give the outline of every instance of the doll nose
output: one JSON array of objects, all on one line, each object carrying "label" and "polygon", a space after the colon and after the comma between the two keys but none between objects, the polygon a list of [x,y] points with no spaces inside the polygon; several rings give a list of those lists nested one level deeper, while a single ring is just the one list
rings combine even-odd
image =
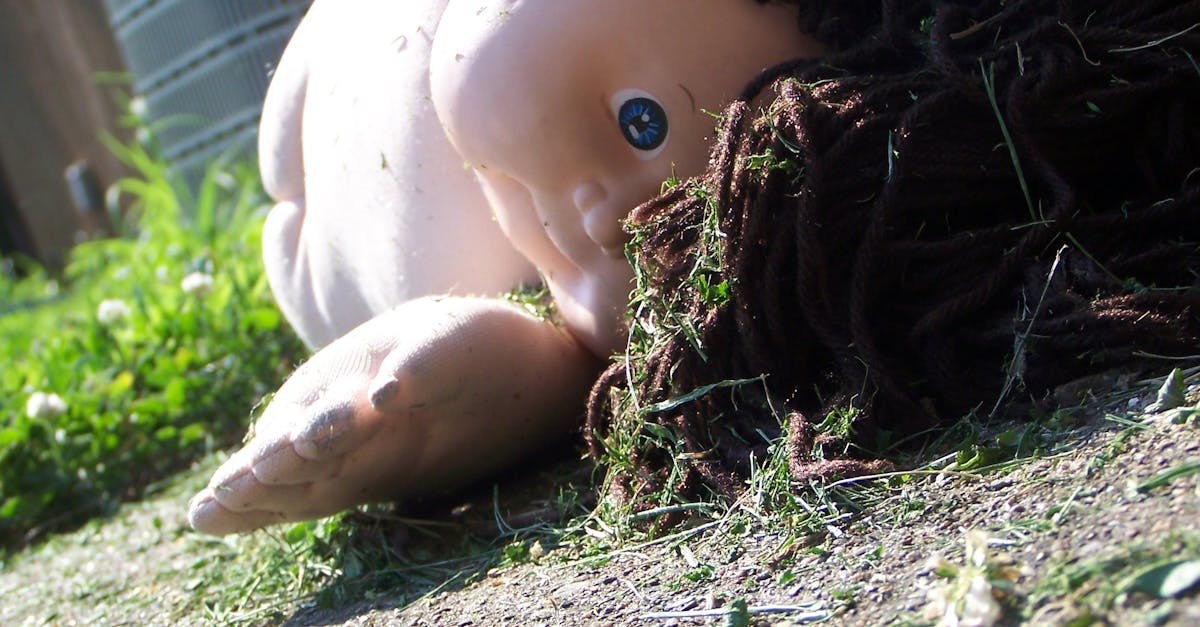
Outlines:
[{"label": "doll nose", "polygon": [[614,207],[605,188],[596,182],[589,181],[577,185],[572,194],[573,201],[582,218],[584,230],[590,239],[607,252],[615,251],[619,254],[624,244],[624,237],[620,222],[628,208]]},{"label": "doll nose", "polygon": [[587,181],[577,185],[572,194],[574,204],[577,209],[586,219],[589,214],[597,210],[607,197],[605,191],[598,183],[591,181]]}]

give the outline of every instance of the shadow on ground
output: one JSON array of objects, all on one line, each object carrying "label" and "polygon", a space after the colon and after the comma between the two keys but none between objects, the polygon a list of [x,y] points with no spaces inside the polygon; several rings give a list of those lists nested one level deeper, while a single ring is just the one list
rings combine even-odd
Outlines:
[{"label": "shadow on ground", "polygon": [[313,601],[296,609],[282,624],[295,627],[345,624],[371,612],[399,610],[422,599],[460,590],[486,578],[491,569],[522,562],[551,549],[595,506],[593,463],[576,455],[573,448],[557,458],[513,469],[500,478],[481,484],[452,498],[432,499],[352,514],[345,518],[336,564],[341,573],[316,594]]}]

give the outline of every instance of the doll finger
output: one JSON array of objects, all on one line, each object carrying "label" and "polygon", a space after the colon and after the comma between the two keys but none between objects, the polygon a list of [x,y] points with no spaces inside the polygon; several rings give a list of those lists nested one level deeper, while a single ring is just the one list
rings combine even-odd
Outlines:
[{"label": "doll finger", "polygon": [[332,479],[338,475],[343,465],[343,457],[318,460],[312,460],[299,455],[293,446],[285,446],[272,451],[256,459],[250,469],[254,476],[264,485],[271,486],[303,484]]},{"label": "doll finger", "polygon": [[341,381],[328,391],[319,402],[309,407],[290,432],[290,439],[295,450],[300,456],[316,461],[328,459],[341,455],[360,446],[377,431],[380,423],[377,413],[371,408],[366,400],[365,381]]},{"label": "doll finger", "polygon": [[295,520],[319,517],[341,509],[341,503],[325,500],[318,507],[312,497],[313,487],[311,483],[292,485],[264,485],[251,473],[247,473],[226,484],[212,488],[213,499],[226,509],[234,513],[261,512],[276,513],[279,520]]},{"label": "doll finger", "polygon": [[215,497],[209,488],[194,496],[189,506],[188,520],[191,527],[198,532],[213,535],[225,535],[253,530],[277,523],[286,522],[287,518],[283,513],[262,511],[234,512],[224,507]]}]

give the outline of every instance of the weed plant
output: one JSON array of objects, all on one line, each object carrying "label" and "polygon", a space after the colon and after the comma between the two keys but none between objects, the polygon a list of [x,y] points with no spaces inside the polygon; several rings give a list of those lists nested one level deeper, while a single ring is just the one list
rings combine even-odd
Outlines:
[{"label": "weed plant", "polygon": [[60,277],[53,277],[27,260],[4,261],[0,278],[0,546],[7,549],[113,509],[116,503],[142,495],[152,483],[214,448],[231,444],[245,429],[251,408],[289,372],[303,351],[273,303],[260,260],[260,241],[265,197],[252,164],[226,161],[214,164],[192,192],[146,144],[109,142],[111,148],[136,174],[109,189],[109,207],[126,206],[124,212],[111,211],[117,237],[77,245]]}]

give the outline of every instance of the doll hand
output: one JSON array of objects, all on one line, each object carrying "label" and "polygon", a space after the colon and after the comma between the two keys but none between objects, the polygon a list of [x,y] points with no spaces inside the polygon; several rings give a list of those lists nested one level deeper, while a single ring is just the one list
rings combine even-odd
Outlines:
[{"label": "doll hand", "polygon": [[318,518],[357,504],[449,488],[475,478],[545,442],[564,435],[576,421],[578,409],[597,363],[566,333],[501,302],[478,299],[425,299],[411,302],[371,320],[312,356],[280,389],[252,431],[251,439],[216,471],[208,486],[191,501],[189,519],[196,530],[216,534],[240,532],[280,522]]}]

